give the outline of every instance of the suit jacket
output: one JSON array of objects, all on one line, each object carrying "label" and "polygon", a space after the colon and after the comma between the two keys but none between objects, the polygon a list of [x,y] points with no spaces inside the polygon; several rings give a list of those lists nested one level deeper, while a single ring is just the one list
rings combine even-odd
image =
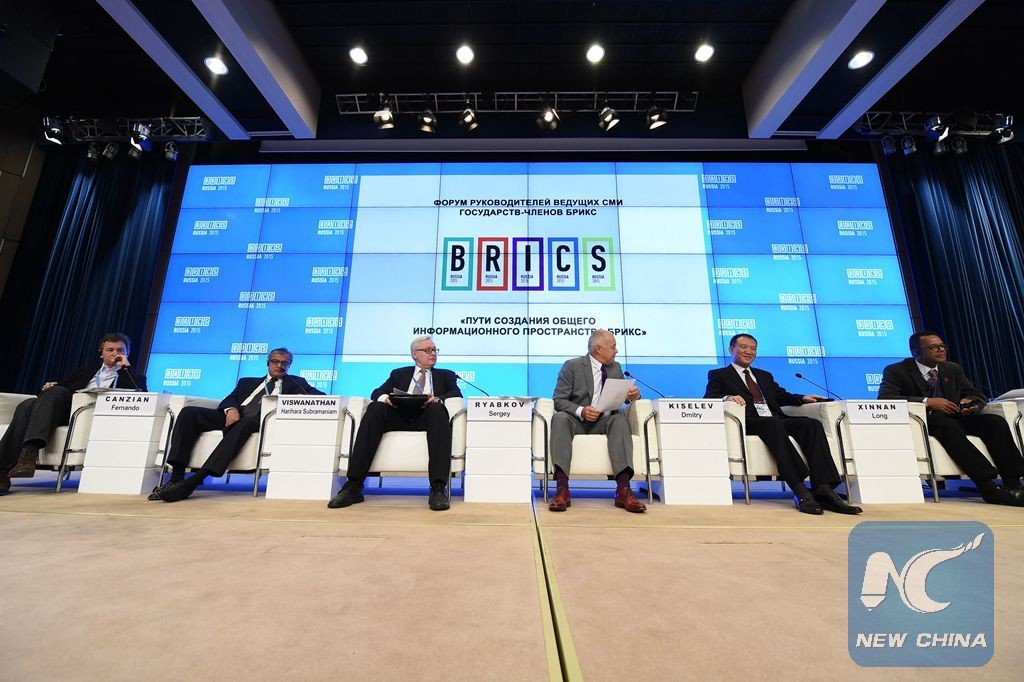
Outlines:
[{"label": "suit jacket", "polygon": [[[95,367],[78,367],[73,370],[57,384],[65,387],[72,391],[77,391],[89,387],[99,368]],[[136,389],[142,391],[147,391],[146,376],[134,372],[129,368],[121,368],[118,372],[116,384],[116,388],[127,389]]]},{"label": "suit jacket", "polygon": [[[223,399],[217,408],[222,411],[233,407],[242,413],[242,404],[265,379],[266,375],[258,377],[250,377],[240,378],[235,388],[228,396]],[[324,395],[324,393],[313,387],[302,377],[286,374],[282,379],[282,393],[288,395],[299,394]]]},{"label": "suit jacket", "polygon": [[[594,378],[589,354],[565,362],[559,372],[556,382],[553,398],[555,409],[575,415],[577,408],[590,406],[594,395]],[[624,379],[621,366],[618,362],[612,362],[607,368],[607,379]]]},{"label": "suit jacket", "polygon": [[[745,409],[747,419],[758,417],[753,396],[740,376],[731,365],[708,371],[708,381],[704,398],[723,398],[729,395],[740,395],[746,400]],[[750,367],[751,372],[772,414],[778,416],[785,416],[781,409],[782,406],[798,406],[802,404],[803,394],[790,393],[776,383],[772,374],[766,371]]]},{"label": "suit jacket", "polygon": [[[882,380],[878,394],[878,399],[905,399],[912,402],[924,402],[926,397],[931,397],[931,388],[921,374],[914,358],[907,358],[884,368]],[[987,398],[972,384],[958,364],[950,362],[940,362],[937,366],[940,385],[940,396],[958,404],[962,398],[977,399],[987,403]]]},{"label": "suit jacket", "polygon": [[[458,376],[452,371],[435,367],[430,370],[433,384],[433,393],[438,399],[443,400],[454,397],[463,397],[457,383]],[[412,381],[416,369],[415,365],[393,369],[385,382],[371,393],[371,400],[377,400],[381,395],[393,393],[395,389],[407,391]]]}]

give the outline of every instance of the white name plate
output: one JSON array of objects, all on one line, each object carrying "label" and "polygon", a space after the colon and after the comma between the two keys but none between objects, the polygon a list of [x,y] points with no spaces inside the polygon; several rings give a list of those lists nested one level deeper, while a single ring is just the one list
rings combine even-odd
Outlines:
[{"label": "white name plate", "polygon": [[337,420],[341,417],[343,397],[338,395],[323,396],[319,395],[278,395],[277,419]]},{"label": "white name plate", "polygon": [[169,399],[169,394],[153,392],[112,392],[99,394],[98,393],[94,415],[124,415],[150,417],[165,412]]},{"label": "white name plate", "polygon": [[663,424],[670,423],[695,423],[708,424],[724,422],[724,404],[722,400],[706,399],[658,399],[656,408],[659,422]]},{"label": "white name plate", "polygon": [[904,424],[909,422],[909,415],[906,400],[888,400],[866,401],[847,400],[845,410],[850,424]]},{"label": "white name plate", "polygon": [[476,421],[530,421],[532,417],[532,399],[527,397],[475,397],[466,399],[468,419]]}]

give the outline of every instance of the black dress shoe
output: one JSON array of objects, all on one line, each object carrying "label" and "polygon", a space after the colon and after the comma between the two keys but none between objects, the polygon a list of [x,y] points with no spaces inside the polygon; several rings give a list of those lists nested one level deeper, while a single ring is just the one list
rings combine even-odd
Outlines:
[{"label": "black dress shoe", "polygon": [[1001,486],[996,486],[992,488],[982,490],[981,495],[985,502],[992,504],[997,504],[1011,506],[1024,507],[1024,490],[1020,489],[1012,489]]},{"label": "black dress shoe", "polygon": [[194,487],[183,480],[167,484],[154,493],[165,502],[174,502],[186,499],[194,492]]},{"label": "black dress shoe", "polygon": [[4,495],[9,494],[11,486],[11,481],[8,475],[8,471],[4,469],[0,469],[0,495]]},{"label": "black dress shoe", "polygon": [[364,501],[364,497],[362,493],[362,487],[347,482],[342,488],[328,503],[328,508],[344,508]]},{"label": "black dress shoe", "polygon": [[802,513],[814,515],[823,515],[823,508],[812,498],[806,498],[802,499],[798,498],[794,498],[797,510]]},{"label": "black dress shoe", "polygon": [[855,506],[849,504],[832,491],[827,494],[818,494],[814,495],[815,501],[824,509],[836,513],[854,515],[859,514],[863,512],[862,508]]},{"label": "black dress shoe", "polygon": [[450,506],[449,502],[446,496],[444,488],[432,488],[429,496],[428,503],[430,509],[436,511],[448,510]]}]

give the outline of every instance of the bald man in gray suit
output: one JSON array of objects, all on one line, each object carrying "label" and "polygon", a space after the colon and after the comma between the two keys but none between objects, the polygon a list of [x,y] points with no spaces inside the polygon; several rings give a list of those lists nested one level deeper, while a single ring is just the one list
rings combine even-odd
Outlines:
[{"label": "bald man in gray suit", "polygon": [[[631,465],[633,456],[632,437],[627,416],[618,410],[602,413],[593,406],[600,394],[605,379],[624,379],[621,367],[615,360],[617,350],[614,336],[606,330],[596,330],[590,337],[588,344],[588,355],[566,361],[559,372],[553,397],[555,410],[551,425],[551,442],[552,456],[555,466],[556,493],[549,506],[550,511],[565,511],[571,504],[568,482],[568,473],[571,469],[572,441],[576,434],[606,434],[608,441],[608,448],[617,486],[614,505],[634,513],[643,513],[647,508],[631,493],[630,482],[634,473]],[[627,395],[627,401],[640,399],[640,390],[634,386]]]}]

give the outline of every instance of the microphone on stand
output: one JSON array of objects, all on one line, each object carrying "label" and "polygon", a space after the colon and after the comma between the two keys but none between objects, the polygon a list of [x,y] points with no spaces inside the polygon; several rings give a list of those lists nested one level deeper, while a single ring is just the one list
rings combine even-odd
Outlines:
[{"label": "microphone on stand", "polygon": [[463,377],[457,375],[457,378],[463,382],[479,391],[489,398],[492,395],[475,384],[469,381]]},{"label": "microphone on stand", "polygon": [[625,377],[631,378],[645,387],[648,388],[656,393],[662,398],[667,398],[664,394],[652,386],[644,382],[634,375],[628,371],[624,371],[623,373]]},{"label": "microphone on stand", "polygon": [[[814,382],[803,375],[800,372],[795,373],[795,377],[802,380],[807,382],[816,387],[822,390],[826,393],[832,396],[836,399],[840,400],[844,400],[842,397],[821,385]],[[817,401],[820,402],[824,402],[831,401],[832,397],[823,401]]]},{"label": "microphone on stand", "polygon": [[282,388],[283,386],[284,379],[291,378],[295,385],[303,395],[308,395],[308,393],[296,379],[289,374],[285,374],[282,380]]}]

